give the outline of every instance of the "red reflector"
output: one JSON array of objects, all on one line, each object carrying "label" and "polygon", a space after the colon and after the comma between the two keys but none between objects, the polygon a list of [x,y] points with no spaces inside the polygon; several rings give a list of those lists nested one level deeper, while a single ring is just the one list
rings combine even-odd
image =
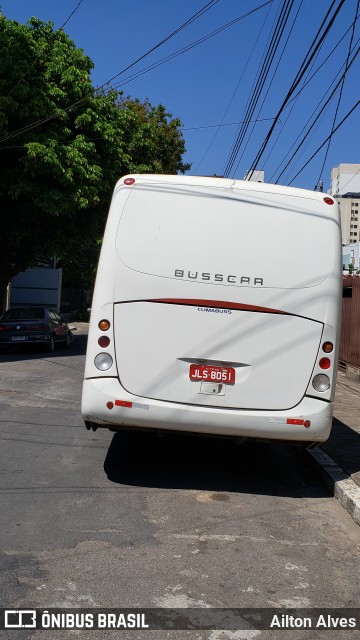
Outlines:
[{"label": "red reflector", "polygon": [[311,425],[311,424],[310,420],[305,420],[304,425],[305,428],[309,428]]},{"label": "red reflector", "polygon": [[321,358],[321,361],[320,359],[319,364],[320,368],[325,369],[329,369],[331,365],[331,362],[329,358]]},{"label": "red reflector", "polygon": [[121,400],[115,400],[115,405],[117,406],[129,408],[132,408],[132,402],[125,401]]},{"label": "red reflector", "polygon": [[124,184],[129,186],[134,184],[135,183],[135,179],[133,178],[127,178],[124,180]]},{"label": "red reflector", "polygon": [[324,197],[324,202],[327,204],[332,205],[334,204],[334,200],[333,199],[328,197]]},{"label": "red reflector", "polygon": [[113,409],[113,402],[109,401],[106,405],[108,409]]},{"label": "red reflector", "polygon": [[110,339],[106,336],[101,336],[98,340],[98,344],[103,348],[107,347],[110,343]]},{"label": "red reflector", "polygon": [[288,418],[286,423],[288,424],[297,425],[304,425],[304,420],[300,419],[296,419]]}]

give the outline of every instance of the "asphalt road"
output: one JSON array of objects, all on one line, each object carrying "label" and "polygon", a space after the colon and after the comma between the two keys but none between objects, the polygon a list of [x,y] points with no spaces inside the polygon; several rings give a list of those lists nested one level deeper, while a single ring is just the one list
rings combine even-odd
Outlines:
[{"label": "asphalt road", "polygon": [[[0,536],[0,606],[15,608],[88,607],[358,607],[360,529],[319,481],[302,452],[282,445],[235,445],[232,441],[175,435],[158,438],[152,435],[86,431],[79,414],[86,337],[80,330],[70,350],[59,349],[53,354],[12,352],[0,356],[1,519]],[[80,637],[84,640],[115,638],[236,640],[248,638],[294,640],[338,638],[338,632],[325,630],[261,631],[250,629],[241,631],[121,631],[7,631],[13,640]],[[347,630],[339,636],[345,639],[359,637],[359,632]]]}]

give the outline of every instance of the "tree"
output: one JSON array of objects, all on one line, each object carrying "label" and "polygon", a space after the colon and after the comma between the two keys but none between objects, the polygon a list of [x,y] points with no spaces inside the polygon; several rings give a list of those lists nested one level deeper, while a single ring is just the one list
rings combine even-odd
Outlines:
[{"label": "tree", "polygon": [[32,17],[26,26],[7,19],[0,14],[0,198],[2,239],[0,255],[0,282],[3,290],[13,275],[42,259],[55,256],[80,274],[84,285],[92,279],[109,202],[115,182],[122,175],[133,172],[172,173],[185,172],[190,166],[181,162],[185,149],[180,120],[172,117],[161,104],[155,108],[147,100],[143,103],[115,91],[95,91],[89,75],[94,64],[69,38],[63,30],[54,31],[53,25]]}]

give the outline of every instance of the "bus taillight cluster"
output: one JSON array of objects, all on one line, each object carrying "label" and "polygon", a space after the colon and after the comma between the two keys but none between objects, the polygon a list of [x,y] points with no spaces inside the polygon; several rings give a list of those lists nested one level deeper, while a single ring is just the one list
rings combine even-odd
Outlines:
[{"label": "bus taillight cluster", "polygon": [[[319,392],[326,392],[330,388],[331,384],[329,376],[324,373],[315,375],[313,379],[312,384],[315,390]],[[332,363],[330,358],[326,357],[321,357],[318,364],[319,364],[320,369],[325,370],[331,369]],[[327,354],[329,354],[333,351],[334,347],[333,343],[329,342],[325,342],[322,346],[322,351]]]},{"label": "bus taillight cluster", "polygon": [[[94,358],[94,363],[97,369],[101,371],[106,371],[112,367],[113,360],[110,354],[105,352],[101,352]],[[98,343],[101,348],[107,348],[110,344],[110,338],[106,335],[101,335],[98,339]],[[102,319],[98,324],[99,329],[103,332],[110,330],[110,322],[106,319]]]}]

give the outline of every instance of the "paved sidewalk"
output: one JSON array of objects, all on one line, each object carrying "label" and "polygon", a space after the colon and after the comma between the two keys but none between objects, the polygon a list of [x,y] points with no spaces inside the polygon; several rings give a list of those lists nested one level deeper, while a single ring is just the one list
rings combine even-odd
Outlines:
[{"label": "paved sidewalk", "polygon": [[331,435],[328,441],[316,449],[310,451],[311,456],[317,465],[324,480],[335,496],[352,516],[355,522],[360,525],[360,383],[346,378],[344,372],[338,372],[334,412],[334,420]]}]

